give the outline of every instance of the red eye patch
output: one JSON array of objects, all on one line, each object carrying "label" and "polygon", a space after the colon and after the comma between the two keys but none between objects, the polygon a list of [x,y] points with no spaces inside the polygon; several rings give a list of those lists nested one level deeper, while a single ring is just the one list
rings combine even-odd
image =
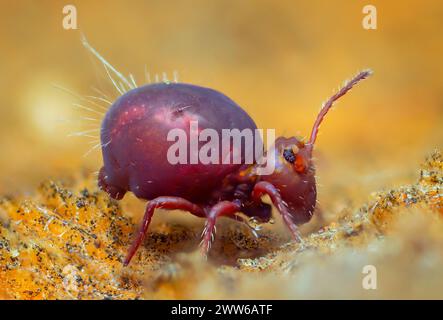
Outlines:
[{"label": "red eye patch", "polygon": [[293,164],[296,171],[296,172],[300,173],[304,173],[306,170],[307,165],[305,159],[301,155],[297,154],[295,160],[294,164]]}]

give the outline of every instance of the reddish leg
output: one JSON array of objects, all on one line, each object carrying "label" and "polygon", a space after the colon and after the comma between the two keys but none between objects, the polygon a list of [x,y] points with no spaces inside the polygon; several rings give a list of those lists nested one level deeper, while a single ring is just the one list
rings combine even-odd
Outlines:
[{"label": "reddish leg", "polygon": [[177,209],[188,211],[197,216],[205,217],[205,213],[203,209],[199,206],[184,199],[179,197],[173,197],[166,196],[162,197],[159,197],[152,200],[148,203],[146,208],[144,217],[137,236],[128,252],[123,265],[127,266],[136,252],[141,243],[142,243],[147,231],[153,215],[156,208],[160,208],[172,210]]},{"label": "reddish leg", "polygon": [[241,203],[239,202],[222,201],[213,206],[207,215],[207,219],[205,227],[203,231],[202,236],[201,248],[202,254],[206,256],[210,248],[213,235],[213,232],[215,228],[216,219],[221,216],[225,216],[232,215],[240,211],[241,207]]},{"label": "reddish leg", "polygon": [[279,211],[285,223],[288,227],[295,241],[301,242],[302,240],[297,227],[295,223],[291,219],[291,213],[289,212],[287,207],[282,199],[280,194],[276,187],[269,182],[261,181],[256,184],[252,192],[252,196],[253,200],[257,202],[261,202],[261,198],[264,194],[268,194],[270,196],[271,200],[274,205]]}]

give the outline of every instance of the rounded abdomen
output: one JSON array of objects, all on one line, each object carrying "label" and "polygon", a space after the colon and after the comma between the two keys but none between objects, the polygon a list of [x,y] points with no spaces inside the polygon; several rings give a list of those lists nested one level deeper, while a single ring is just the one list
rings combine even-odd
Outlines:
[{"label": "rounded abdomen", "polygon": [[[212,191],[219,186],[226,175],[239,169],[245,162],[245,153],[241,152],[241,163],[222,164],[222,129],[250,129],[255,140],[254,130],[257,126],[245,111],[229,98],[215,90],[187,84],[161,84],[144,86],[127,92],[114,103],[106,114],[102,124],[101,139],[104,165],[101,175],[101,184],[122,192],[131,191],[139,198],[152,199],[158,196],[180,196],[192,201],[205,201]],[[215,133],[219,137],[218,146],[219,154],[212,148],[213,153],[205,152],[213,160],[218,159],[207,165],[201,162],[202,147],[209,142],[215,148],[218,142],[212,141]],[[204,129],[212,129],[210,137],[196,143],[197,148],[190,148],[191,139],[201,134]],[[199,129],[191,134],[191,127]],[[241,150],[245,150],[244,139]]]}]

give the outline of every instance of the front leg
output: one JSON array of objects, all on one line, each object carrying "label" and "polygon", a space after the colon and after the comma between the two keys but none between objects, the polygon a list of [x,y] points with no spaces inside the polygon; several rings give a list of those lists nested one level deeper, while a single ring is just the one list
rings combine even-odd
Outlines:
[{"label": "front leg", "polygon": [[241,210],[241,202],[235,200],[233,201],[223,201],[218,203],[211,208],[207,216],[207,220],[202,235],[201,250],[203,255],[206,256],[210,248],[214,230],[215,228],[216,219],[221,216],[226,216],[235,214]]},{"label": "front leg", "polygon": [[258,203],[261,202],[261,197],[265,194],[269,195],[273,204],[278,210],[282,216],[283,220],[290,230],[292,237],[298,242],[303,242],[300,234],[298,228],[291,218],[292,215],[289,211],[279,192],[275,186],[270,183],[265,181],[261,181],[256,184],[255,185],[252,192],[252,197],[254,201]]},{"label": "front leg", "polygon": [[124,261],[124,265],[127,266],[136,252],[138,248],[143,241],[151,221],[153,215],[156,208],[160,208],[172,210],[178,209],[188,211],[195,215],[200,217],[204,217],[205,213],[203,209],[199,206],[183,198],[178,197],[162,196],[164,197],[159,197],[152,200],[148,203],[146,208],[144,217],[137,236],[128,252],[126,257]]}]

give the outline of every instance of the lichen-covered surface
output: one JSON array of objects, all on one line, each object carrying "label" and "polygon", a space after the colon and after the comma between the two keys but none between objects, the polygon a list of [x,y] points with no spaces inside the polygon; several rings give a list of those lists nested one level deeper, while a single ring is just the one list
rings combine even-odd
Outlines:
[{"label": "lichen-covered surface", "polygon": [[[198,218],[187,221],[162,220],[153,225],[144,244],[128,268],[121,263],[136,227],[134,220],[119,204],[97,189],[93,180],[78,179],[65,184],[49,181],[42,184],[36,193],[30,196],[1,197],[0,205],[0,298],[15,299],[78,299],[195,298],[281,298],[286,299],[309,298],[443,298],[443,158],[440,152],[433,152],[417,171],[419,177],[417,183],[373,194],[370,201],[356,209],[348,209],[328,225],[305,235],[303,244],[289,243],[283,233],[270,229],[263,230],[260,238],[255,239],[244,225],[221,219],[213,248],[207,261],[201,258],[197,250],[202,223]],[[363,290],[362,285],[362,267],[369,264],[377,268],[377,290]]]}]

